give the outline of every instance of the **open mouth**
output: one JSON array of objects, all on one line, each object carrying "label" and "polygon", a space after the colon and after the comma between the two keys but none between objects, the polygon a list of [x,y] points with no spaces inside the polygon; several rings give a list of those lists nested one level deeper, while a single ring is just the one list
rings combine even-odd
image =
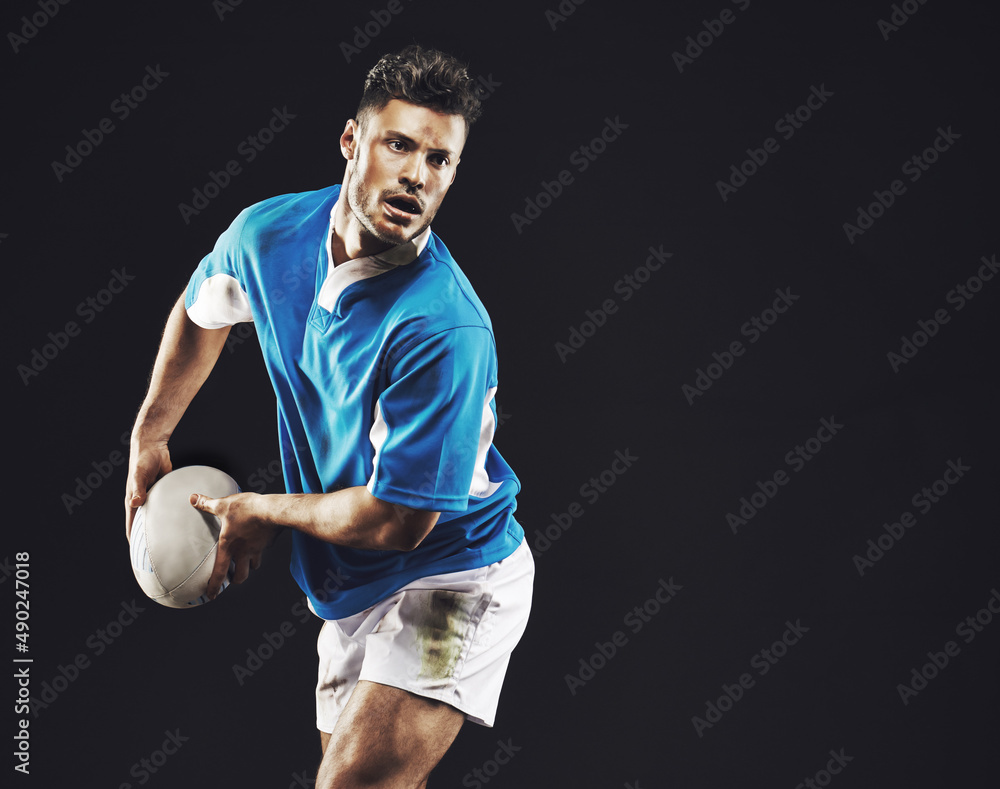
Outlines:
[{"label": "open mouth", "polygon": [[419,202],[416,198],[406,195],[398,195],[385,199],[386,204],[400,213],[410,216],[422,213],[422,209]]}]

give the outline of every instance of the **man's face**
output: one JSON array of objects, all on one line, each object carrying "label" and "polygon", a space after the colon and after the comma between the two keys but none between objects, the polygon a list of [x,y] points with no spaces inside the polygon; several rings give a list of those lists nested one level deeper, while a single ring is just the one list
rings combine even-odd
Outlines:
[{"label": "man's face", "polygon": [[460,115],[445,114],[393,98],[381,112],[370,114],[359,131],[355,121],[349,121],[341,140],[342,151],[348,160],[346,177],[348,206],[364,232],[384,244],[397,245],[412,239],[430,225],[454,179],[466,135],[465,124]]}]

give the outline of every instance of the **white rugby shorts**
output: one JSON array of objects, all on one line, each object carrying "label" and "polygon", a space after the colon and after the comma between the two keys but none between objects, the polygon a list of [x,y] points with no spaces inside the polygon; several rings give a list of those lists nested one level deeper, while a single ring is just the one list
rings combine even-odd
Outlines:
[{"label": "white rugby shorts", "polygon": [[468,720],[487,727],[494,724],[501,689],[511,653],[524,632],[530,610],[534,572],[533,558],[526,540],[508,557],[485,567],[425,577],[409,583],[369,609],[339,620],[326,620],[318,637],[317,729],[330,734],[360,679],[404,689],[417,695],[446,702],[464,713]]}]

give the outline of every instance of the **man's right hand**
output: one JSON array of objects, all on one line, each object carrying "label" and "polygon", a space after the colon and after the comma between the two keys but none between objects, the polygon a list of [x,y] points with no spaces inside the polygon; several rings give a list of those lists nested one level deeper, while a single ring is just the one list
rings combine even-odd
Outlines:
[{"label": "man's right hand", "polygon": [[130,448],[129,466],[124,500],[126,539],[130,538],[131,529],[136,509],[145,502],[147,490],[155,481],[172,470],[172,466],[166,441],[161,441],[141,443],[133,439]]}]

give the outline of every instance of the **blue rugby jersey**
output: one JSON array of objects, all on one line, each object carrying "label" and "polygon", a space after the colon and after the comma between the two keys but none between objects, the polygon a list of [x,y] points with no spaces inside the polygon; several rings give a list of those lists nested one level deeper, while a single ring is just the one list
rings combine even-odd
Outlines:
[{"label": "blue rugby jersey", "polygon": [[215,328],[253,320],[277,399],[278,433],[287,492],[323,493],[362,484],[379,500],[441,513],[438,523],[414,551],[369,551],[340,547],[293,530],[292,573],[318,615],[331,620],[361,611],[418,577],[485,566],[509,556],[525,537],[513,515],[520,482],[492,443],[496,422],[497,355],[490,318],[471,285],[439,238],[428,228],[416,238],[385,253],[332,266],[330,250],[331,215],[341,188],[337,185],[312,192],[282,195],[243,210],[192,274],[184,300],[190,318],[201,327]]}]

